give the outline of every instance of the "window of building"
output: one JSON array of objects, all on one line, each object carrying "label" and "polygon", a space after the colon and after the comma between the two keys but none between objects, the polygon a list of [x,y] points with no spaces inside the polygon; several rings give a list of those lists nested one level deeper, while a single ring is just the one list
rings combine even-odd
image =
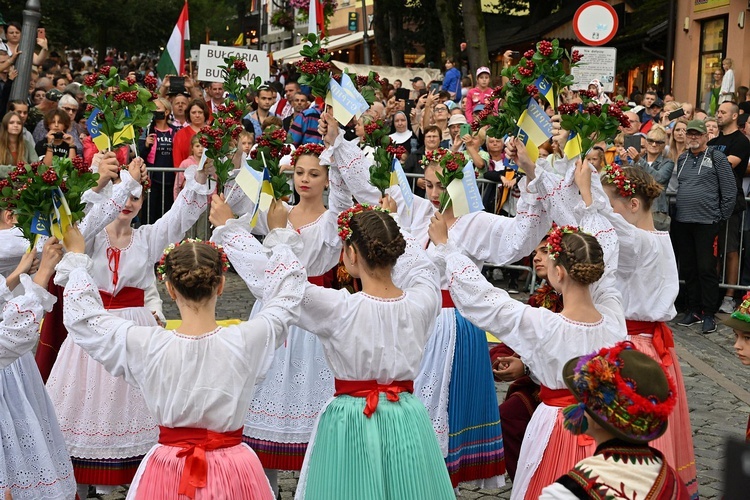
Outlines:
[{"label": "window of building", "polygon": [[704,108],[708,114],[713,115],[718,104],[718,93],[723,75],[722,65],[721,63],[725,53],[727,30],[727,16],[703,21],[701,25],[699,84],[696,102],[700,108]]}]

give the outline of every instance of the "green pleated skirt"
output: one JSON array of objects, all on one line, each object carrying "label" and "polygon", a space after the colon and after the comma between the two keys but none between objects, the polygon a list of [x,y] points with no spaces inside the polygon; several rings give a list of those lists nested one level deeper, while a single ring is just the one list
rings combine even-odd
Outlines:
[{"label": "green pleated skirt", "polygon": [[381,393],[376,412],[369,418],[364,415],[365,398],[339,396],[333,399],[322,413],[305,458],[296,498],[308,500],[420,500],[455,500],[455,495],[437,439],[426,410],[420,400],[409,393],[400,393],[399,401],[391,402]]}]

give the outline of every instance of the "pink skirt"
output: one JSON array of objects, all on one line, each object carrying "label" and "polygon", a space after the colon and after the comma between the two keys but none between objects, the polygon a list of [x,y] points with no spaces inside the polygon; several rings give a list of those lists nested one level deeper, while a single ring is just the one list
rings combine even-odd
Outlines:
[{"label": "pink skirt", "polygon": [[576,436],[563,427],[562,407],[557,413],[556,421],[540,463],[531,479],[525,494],[525,499],[536,499],[540,496],[542,489],[553,483],[561,476],[567,473],[580,461],[594,454],[596,447],[594,440],[587,436]]},{"label": "pink skirt", "polygon": [[[664,435],[650,443],[651,447],[655,448],[664,454],[667,463],[675,469],[682,480],[685,484],[692,499],[698,498],[698,488],[696,464],[694,452],[692,431],[687,401],[687,397],[680,365],[674,348],[668,348],[672,358],[672,366],[664,367],[674,381],[677,389],[677,403],[668,420],[668,426]],[[651,337],[643,335],[630,335],[629,340],[642,352],[661,363],[660,359],[653,345]]]},{"label": "pink skirt", "polygon": [[[205,452],[208,467],[206,487],[197,489],[194,500],[241,499],[273,500],[274,496],[262,466],[256,454],[244,443],[234,446]],[[177,447],[157,445],[144,460],[128,495],[128,499],[169,500],[188,500],[187,496],[178,494],[179,483],[186,458],[177,458],[177,454],[181,449]]]}]

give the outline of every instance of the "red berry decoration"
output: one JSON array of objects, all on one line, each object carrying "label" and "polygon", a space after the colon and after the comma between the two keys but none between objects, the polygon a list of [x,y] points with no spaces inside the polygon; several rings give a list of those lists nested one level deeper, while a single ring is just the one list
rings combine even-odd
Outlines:
[{"label": "red berry decoration", "polygon": [[553,46],[552,43],[546,40],[544,40],[538,43],[538,49],[541,54],[546,57],[550,56],[551,55],[553,50]]}]

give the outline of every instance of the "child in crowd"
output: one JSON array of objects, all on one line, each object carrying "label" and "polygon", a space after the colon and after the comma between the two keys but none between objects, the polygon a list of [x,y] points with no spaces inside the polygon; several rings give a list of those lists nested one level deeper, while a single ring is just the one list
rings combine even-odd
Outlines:
[{"label": "child in crowd", "polygon": [[249,155],[252,148],[255,142],[254,132],[244,131],[244,130],[238,135],[239,151],[245,154],[245,155]]},{"label": "child in crowd", "polygon": [[180,163],[179,167],[180,171],[176,176],[174,187],[173,196],[175,200],[184,187],[185,183],[185,179],[184,170],[193,165],[199,165],[201,159],[204,151],[204,147],[200,142],[198,133],[192,137],[190,144],[191,146],[191,155]]},{"label": "child in crowd", "polygon": [[[413,239],[401,233],[395,220],[385,210],[356,205],[338,216],[338,233],[343,241],[343,260],[349,273],[362,281],[362,292],[351,294],[346,290],[334,290],[311,284],[306,289],[298,325],[317,336],[323,345],[326,359],[335,379],[336,392],[322,410],[306,454],[296,494],[298,500],[313,499],[456,499],[428,414],[422,404],[412,393],[423,353],[440,305],[439,276],[425,253]],[[235,222],[229,208],[214,200],[214,214],[223,216],[211,218],[233,262],[257,262],[252,266],[245,265],[238,270],[248,284],[262,280],[263,255],[249,234],[248,215]],[[395,202],[386,197],[383,202],[395,210]]]},{"label": "child in crowd", "polygon": [[662,498],[685,500],[689,498],[686,488],[673,468],[669,466],[661,453],[649,446],[650,442],[664,433],[668,427],[667,417],[675,406],[677,397],[673,381],[656,361],[635,349],[634,344],[623,342],[611,348],[605,348],[591,354],[570,359],[563,368],[564,381],[578,402],[564,410],[566,428],[575,435],[586,434],[594,439],[597,447],[594,455],[580,461],[568,472],[541,492],[540,500],[566,499],[637,498]]},{"label": "child in crowd", "polygon": [[74,227],[65,236],[68,253],[58,267],[56,283],[66,285],[65,322],[74,340],[113,375],[122,378],[141,392],[150,412],[159,424],[159,444],[154,446],[142,462],[129,490],[128,498],[157,500],[183,497],[205,499],[221,497],[273,500],[273,494],[255,453],[241,441],[243,421],[255,383],[263,376],[276,348],[284,341],[288,324],[297,318],[304,289],[305,272],[286,243],[299,236],[285,227],[286,217],[272,217],[284,207],[276,207],[269,216],[269,226],[280,229],[267,235],[264,245],[273,249],[265,273],[264,297],[267,301],[263,310],[254,320],[227,327],[218,327],[215,317],[216,300],[223,292],[227,261],[220,248],[208,243],[189,241],[167,248],[159,270],[166,278],[168,292],[179,308],[183,324],[176,330],[168,331],[156,325],[142,326],[105,310],[97,284],[90,274],[96,263],[85,253],[86,244]]}]

